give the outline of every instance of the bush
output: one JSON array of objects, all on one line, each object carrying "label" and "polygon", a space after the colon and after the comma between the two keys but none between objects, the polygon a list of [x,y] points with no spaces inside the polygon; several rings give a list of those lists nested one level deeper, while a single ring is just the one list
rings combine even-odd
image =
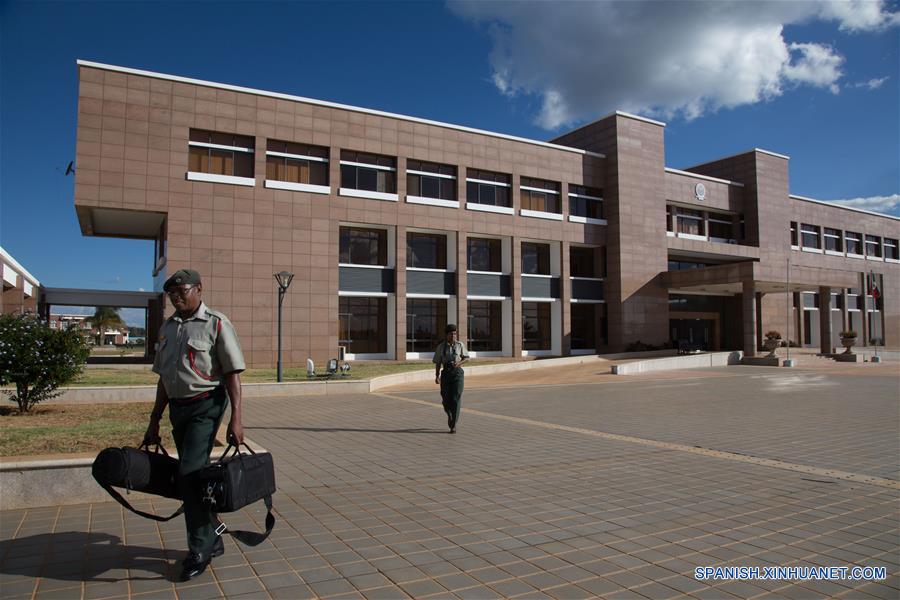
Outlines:
[{"label": "bush", "polygon": [[18,407],[20,412],[28,412],[35,404],[59,395],[57,388],[73,380],[81,374],[90,352],[88,342],[78,330],[54,330],[33,316],[9,315],[0,315],[0,385],[15,385],[15,390],[3,390]]},{"label": "bush", "polygon": [[776,339],[780,340],[782,336],[781,335],[779,331],[775,330],[771,330],[766,333],[765,336],[768,339]]},{"label": "bush", "polygon": [[840,333],[840,337],[845,338],[853,338],[857,337],[857,332],[853,330],[845,330]]}]

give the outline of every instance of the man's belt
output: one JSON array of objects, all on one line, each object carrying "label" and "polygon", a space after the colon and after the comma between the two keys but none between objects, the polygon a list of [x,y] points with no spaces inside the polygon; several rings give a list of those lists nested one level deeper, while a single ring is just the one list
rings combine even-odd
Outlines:
[{"label": "man's belt", "polygon": [[224,386],[220,386],[213,389],[196,395],[191,397],[177,398],[170,398],[169,402],[178,406],[182,406],[191,404],[212,396],[224,391]]}]

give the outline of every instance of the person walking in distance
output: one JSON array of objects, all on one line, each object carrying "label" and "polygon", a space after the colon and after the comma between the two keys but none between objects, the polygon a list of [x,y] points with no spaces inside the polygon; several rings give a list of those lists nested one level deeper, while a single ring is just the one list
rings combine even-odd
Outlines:
[{"label": "person walking in distance", "polygon": [[445,330],[446,338],[438,346],[434,354],[433,361],[435,365],[435,383],[440,386],[443,407],[448,419],[448,426],[451,434],[455,434],[461,410],[461,400],[464,384],[464,370],[460,367],[469,357],[466,347],[458,338],[458,332],[456,324],[448,324]]},{"label": "person walking in distance", "polygon": [[179,459],[179,485],[182,495],[189,553],[182,563],[181,580],[187,581],[203,573],[213,558],[224,553],[224,545],[213,525],[213,514],[203,506],[196,473],[208,463],[215,437],[227,403],[230,398],[231,414],[227,436],[229,443],[237,445],[243,442],[240,374],[246,367],[235,329],[225,315],[209,308],[202,302],[202,285],[199,272],[189,269],[176,271],[165,283],[163,287],[176,312],[165,321],[160,329],[153,371],[159,375],[155,403],[144,440],[148,444],[159,443],[159,422],[167,405]]}]

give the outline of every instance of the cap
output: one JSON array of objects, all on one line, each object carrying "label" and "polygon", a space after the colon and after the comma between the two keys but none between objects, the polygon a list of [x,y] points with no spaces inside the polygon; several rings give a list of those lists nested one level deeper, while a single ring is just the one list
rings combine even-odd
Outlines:
[{"label": "cap", "polygon": [[166,280],[163,287],[164,291],[168,291],[170,287],[182,285],[192,285],[201,284],[201,278],[198,271],[191,269],[182,269],[177,271],[170,277]]},{"label": "cap", "polygon": [[447,325],[445,329],[445,333],[449,333],[458,331],[457,325],[453,324],[447,324]]}]

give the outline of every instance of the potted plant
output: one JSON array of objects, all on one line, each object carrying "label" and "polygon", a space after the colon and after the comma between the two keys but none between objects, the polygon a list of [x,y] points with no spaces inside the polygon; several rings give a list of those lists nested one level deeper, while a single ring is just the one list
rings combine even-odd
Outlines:
[{"label": "potted plant", "polygon": [[782,339],[779,331],[771,330],[765,334],[765,339],[764,348],[769,351],[768,357],[777,357],[776,350],[781,344]]},{"label": "potted plant", "polygon": [[845,330],[840,333],[842,346],[846,347],[844,354],[852,354],[851,349],[853,345],[855,345],[857,338],[857,332],[853,330]]}]

